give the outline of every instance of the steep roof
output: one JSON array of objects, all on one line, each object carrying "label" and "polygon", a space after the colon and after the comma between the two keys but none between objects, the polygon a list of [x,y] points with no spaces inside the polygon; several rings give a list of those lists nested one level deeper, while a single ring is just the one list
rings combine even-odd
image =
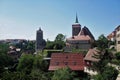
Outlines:
[{"label": "steep roof", "polygon": [[86,55],[84,59],[84,60],[96,62],[97,61],[99,61],[99,59],[96,59],[94,56],[98,54],[98,50],[94,49],[89,49],[89,50]]},{"label": "steep roof", "polygon": [[91,39],[92,37],[93,41],[95,39],[91,32],[90,31],[85,25],[83,29],[85,34],[85,35],[89,35]]},{"label": "steep roof", "polygon": [[78,70],[76,71],[84,70],[84,64],[83,55],[78,53],[53,53],[51,57],[49,68],[49,70],[55,70],[59,68],[68,67],[72,70],[76,70],[74,71]]},{"label": "steep roof", "polygon": [[86,40],[94,40],[94,38],[92,34],[87,27],[86,27],[82,28],[82,29],[77,36],[73,36],[69,38],[66,39],[68,40],[83,40],[81,41]]},{"label": "steep roof", "polygon": [[79,36],[74,36],[67,39],[68,40],[82,40],[80,41],[86,40],[90,40],[90,37],[88,35],[84,36],[86,35],[83,35]]}]

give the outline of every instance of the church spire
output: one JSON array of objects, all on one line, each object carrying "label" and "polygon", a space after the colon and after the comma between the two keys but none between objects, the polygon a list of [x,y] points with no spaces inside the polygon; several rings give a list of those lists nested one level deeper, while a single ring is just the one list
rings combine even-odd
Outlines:
[{"label": "church spire", "polygon": [[41,27],[39,27],[40,32],[41,31]]},{"label": "church spire", "polygon": [[78,21],[77,12],[76,14],[76,19],[75,23],[80,23]]}]

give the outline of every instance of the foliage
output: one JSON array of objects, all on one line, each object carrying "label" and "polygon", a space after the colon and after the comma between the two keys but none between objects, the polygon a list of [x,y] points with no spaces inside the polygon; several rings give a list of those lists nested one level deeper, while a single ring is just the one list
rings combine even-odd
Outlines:
[{"label": "foliage", "polygon": [[58,34],[55,39],[55,42],[60,41],[65,41],[65,37],[66,39],[65,35],[61,34]]},{"label": "foliage", "polygon": [[94,62],[94,66],[93,64],[94,70],[95,68],[98,72],[99,73],[101,74],[104,70],[104,67],[106,67],[109,61],[110,62],[111,62],[112,56],[111,57],[112,53],[109,52],[108,49],[101,49],[103,50],[99,50],[97,53],[99,54],[96,54],[92,57],[99,59],[99,61],[98,62]]},{"label": "foliage", "polygon": [[8,49],[9,49],[8,44],[4,43],[0,44],[0,77],[1,75],[4,71],[4,68],[7,67],[14,65],[13,64],[13,59],[7,55]]},{"label": "foliage", "polygon": [[93,78],[95,80],[104,80],[101,74],[96,74],[98,75],[94,75]]},{"label": "foliage", "polygon": [[31,41],[22,41],[16,44],[15,45],[16,48],[20,48],[22,53],[24,52],[33,53],[35,52],[35,42]]},{"label": "foliage", "polygon": [[100,60],[98,62],[94,62],[93,67],[96,71],[97,69],[98,74],[94,76],[94,80],[116,80],[117,74],[118,76],[118,71],[114,68],[108,65],[109,61],[110,63],[111,61],[113,57],[113,56],[112,52],[108,49],[107,50],[108,46],[107,44],[108,42],[105,38],[104,36],[103,36],[99,38],[99,43],[98,47],[99,51],[98,50],[98,55],[96,55],[95,53],[94,58],[96,58]]},{"label": "foliage", "polygon": [[102,75],[104,79],[105,80],[116,80],[117,74],[118,76],[118,72],[114,67],[110,66],[106,66],[108,67],[105,67],[105,69]]},{"label": "foliage", "polygon": [[7,53],[9,49],[9,45],[6,43],[0,43],[0,53],[2,53],[7,54]]},{"label": "foliage", "polygon": [[59,53],[64,51],[62,50],[43,50],[47,53],[47,57],[51,57],[51,54],[54,53]]},{"label": "foliage", "polygon": [[120,52],[118,52],[116,54],[115,53],[116,59],[120,60]]},{"label": "foliage", "polygon": [[31,72],[33,65],[34,59],[33,55],[29,54],[23,54],[20,59],[19,61],[19,65],[18,63],[17,69],[18,71],[22,71],[28,74]]},{"label": "foliage", "polygon": [[44,56],[42,55],[36,55],[34,58],[33,66],[33,70],[36,69],[40,71],[46,71],[48,67],[48,65],[47,61],[43,60]]},{"label": "foliage", "polygon": [[94,46],[98,47],[99,49],[104,48],[102,49],[108,48],[108,45],[109,41],[103,34],[99,36],[98,39],[97,41],[96,39],[96,43],[95,41]]},{"label": "foliage", "polygon": [[2,79],[0,80],[32,80],[30,76],[25,74],[24,72],[13,72],[5,71],[3,74]]},{"label": "foliage", "polygon": [[47,73],[46,73],[42,71],[40,71],[36,69],[32,70],[32,71],[30,75],[32,80],[49,80],[49,77],[47,77]]},{"label": "foliage", "polygon": [[[20,59],[19,62],[17,69],[20,73],[24,73],[26,75],[32,80],[35,80],[33,79],[38,80],[48,80],[48,76],[47,78],[48,74],[45,72],[47,72],[48,64],[47,62],[43,60],[44,56],[44,53],[43,52],[39,52],[35,55],[29,54],[23,54]],[[26,80],[24,76],[22,79],[22,80],[25,79]]]},{"label": "foliage", "polygon": [[73,48],[72,51],[74,53],[79,53],[83,50],[79,49]]},{"label": "foliage", "polygon": [[116,78],[118,74],[118,72],[114,67],[110,66],[106,66],[104,69],[103,73],[102,74],[98,73],[97,75],[93,76],[94,80],[116,80]]},{"label": "foliage", "polygon": [[70,68],[66,67],[64,68],[62,68],[55,71],[53,76],[52,79],[53,80],[73,80],[73,79],[75,75],[75,73],[73,72],[71,72]]},{"label": "foliage", "polygon": [[52,41],[47,41],[46,43],[46,47],[44,48],[49,49],[53,49],[54,47],[54,42]]},{"label": "foliage", "polygon": [[112,59],[111,63],[113,64],[120,65],[120,60],[114,59]]},{"label": "foliage", "polygon": [[75,49],[74,47],[72,50],[73,53],[81,53],[85,56],[87,54],[87,50]]},{"label": "foliage", "polygon": [[62,34],[58,34],[55,39],[56,40],[52,41],[47,40],[46,49],[63,49],[65,46],[65,36]]}]

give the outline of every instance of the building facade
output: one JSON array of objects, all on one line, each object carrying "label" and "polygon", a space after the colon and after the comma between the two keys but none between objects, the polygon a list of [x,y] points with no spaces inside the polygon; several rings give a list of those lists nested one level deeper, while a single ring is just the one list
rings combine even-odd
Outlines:
[{"label": "building facade", "polygon": [[38,31],[37,29],[36,36],[36,51],[43,50],[45,48],[46,44],[45,40],[43,38],[43,32],[40,27]]},{"label": "building facade", "polygon": [[115,29],[116,33],[116,48],[117,52],[120,52],[120,25]]},{"label": "building facade", "polygon": [[108,35],[107,38],[108,40],[116,42],[115,43],[115,48],[117,52],[120,52],[120,25],[118,25],[113,32]]},{"label": "building facade", "polygon": [[66,47],[71,48],[73,48],[85,50],[89,50],[92,46],[91,45],[94,41],[95,40],[94,37],[87,27],[85,25],[82,29],[81,26],[78,22],[78,19],[76,15],[76,20],[74,24],[72,26],[72,37],[66,39]]},{"label": "building facade", "polygon": [[69,67],[71,70],[76,71],[84,71],[84,62],[83,55],[79,53],[52,53],[49,67],[49,70],[52,71],[56,70],[60,68]]}]

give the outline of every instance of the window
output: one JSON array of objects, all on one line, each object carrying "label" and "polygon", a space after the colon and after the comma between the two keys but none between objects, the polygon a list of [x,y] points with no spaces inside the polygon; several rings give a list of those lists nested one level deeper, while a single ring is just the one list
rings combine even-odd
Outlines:
[{"label": "window", "polygon": [[65,65],[68,65],[68,62],[65,62]]},{"label": "window", "polygon": [[76,65],[76,62],[72,63],[75,65]]},{"label": "window", "polygon": [[118,44],[120,44],[120,41],[118,41]]},{"label": "window", "polygon": [[68,59],[68,56],[66,56],[66,59]]},{"label": "window", "polygon": [[56,65],[59,65],[59,62],[56,62]]}]

